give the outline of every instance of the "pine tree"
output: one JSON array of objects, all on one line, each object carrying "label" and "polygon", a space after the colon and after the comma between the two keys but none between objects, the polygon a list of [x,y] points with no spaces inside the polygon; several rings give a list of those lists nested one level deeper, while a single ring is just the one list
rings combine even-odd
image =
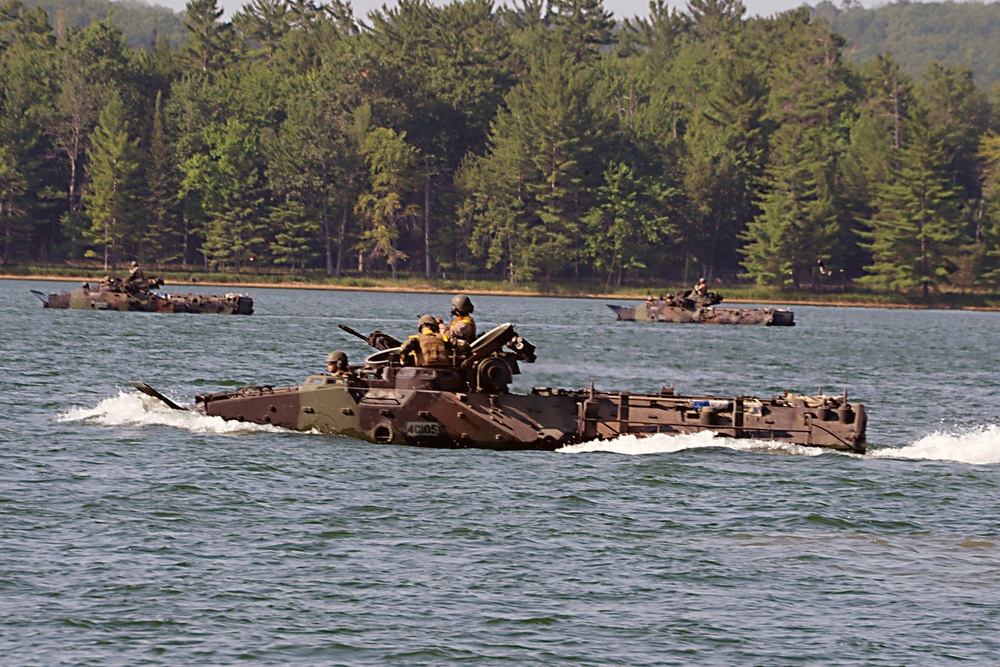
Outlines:
[{"label": "pine tree", "polygon": [[809,24],[807,11],[797,10],[786,17],[788,29],[782,33],[770,90],[770,117],[779,127],[773,136],[760,213],[742,237],[747,245],[741,250],[748,273],[760,283],[799,286],[802,280],[809,279],[815,290],[818,286],[818,260],[829,259],[850,221],[839,213],[843,209],[838,166],[847,144],[850,116],[849,111],[854,95],[847,69],[839,59],[843,41],[823,26]]},{"label": "pine tree", "polygon": [[189,33],[188,40],[184,48],[192,70],[210,74],[218,73],[228,64],[234,60],[238,51],[235,38],[231,24],[219,21],[224,11],[218,4],[218,0],[189,0],[185,8],[184,17],[184,24]]},{"label": "pine tree", "polygon": [[1000,287],[1000,136],[992,130],[982,138],[977,155],[982,169],[983,204],[982,219],[977,239],[979,247],[978,251],[981,256],[981,264],[978,268],[980,281],[995,288]]},{"label": "pine tree", "polygon": [[147,250],[150,256],[164,262],[176,261],[183,258],[182,231],[179,227],[179,222],[176,209],[178,185],[175,170],[175,165],[166,134],[162,106],[162,93],[158,91],[156,96],[145,171],[147,186],[144,198],[149,220],[148,232],[145,241]]},{"label": "pine tree", "polygon": [[672,230],[669,220],[661,214],[666,200],[677,192],[662,192],[654,184],[637,177],[629,166],[621,163],[612,163],[604,174],[604,183],[597,191],[598,204],[583,217],[586,228],[586,249],[596,268],[605,271],[607,275],[606,285],[610,285],[612,278],[617,274],[616,285],[621,285],[623,273],[633,269],[646,268],[646,262]]},{"label": "pine tree", "polygon": [[362,148],[369,171],[370,190],[360,194],[356,208],[357,212],[366,218],[368,225],[363,234],[374,256],[383,256],[389,265],[392,277],[396,279],[398,263],[407,258],[407,254],[396,245],[405,219],[414,217],[418,210],[414,204],[406,201],[406,196],[414,182],[417,151],[406,142],[405,134],[399,134],[389,128],[376,128],[369,133]]},{"label": "pine tree", "polygon": [[269,250],[275,264],[284,265],[303,270],[320,255],[315,240],[320,231],[320,226],[302,202],[294,200],[286,200],[271,210],[268,222],[274,233],[274,239],[269,245]]},{"label": "pine tree", "polygon": [[49,191],[56,178],[51,159],[52,148],[43,131],[55,94],[53,79],[56,63],[55,39],[42,9],[29,10],[17,0],[12,0],[0,7],[0,263],[22,258],[41,257],[51,249],[57,239],[58,224],[49,207],[42,203],[42,193]]},{"label": "pine tree", "polygon": [[259,136],[249,125],[231,118],[225,125],[213,125],[206,129],[207,153],[198,153],[185,161],[182,193],[189,195],[189,202],[201,208],[197,215],[204,218],[204,239],[202,250],[207,262],[220,270],[231,267],[238,272],[266,248],[262,219],[264,198],[262,178],[260,173]]},{"label": "pine tree", "polygon": [[903,125],[903,144],[890,181],[879,186],[876,194],[875,213],[871,219],[865,221],[868,230],[860,233],[865,240],[862,245],[872,253],[873,263],[865,268],[868,274],[859,281],[879,288],[905,291],[918,286],[924,299],[928,296],[930,287],[947,281],[949,275],[955,268],[951,258],[963,240],[961,211],[956,201],[956,193],[949,183],[947,154],[939,129],[929,126],[925,113],[917,113]]},{"label": "pine tree", "polygon": [[550,0],[548,18],[550,23],[560,35],[559,39],[563,42],[578,62],[595,56],[615,43],[614,33],[615,23],[612,13],[605,10],[602,0]]},{"label": "pine tree", "polygon": [[133,251],[138,257],[142,250],[136,239],[143,237],[136,211],[135,182],[139,168],[136,152],[137,139],[131,139],[122,99],[115,92],[100,113],[97,124],[91,136],[90,164],[91,188],[85,199],[87,215],[91,222],[90,228],[85,231],[85,237],[98,251],[88,251],[87,256],[102,256],[105,270],[115,266],[124,252]]}]

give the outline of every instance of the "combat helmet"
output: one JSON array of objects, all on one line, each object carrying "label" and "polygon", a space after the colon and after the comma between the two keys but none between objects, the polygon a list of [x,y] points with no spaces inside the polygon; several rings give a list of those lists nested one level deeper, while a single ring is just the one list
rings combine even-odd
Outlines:
[{"label": "combat helmet", "polygon": [[345,352],[338,350],[334,350],[328,354],[326,360],[328,364],[333,364],[339,368],[346,367],[348,364],[348,358]]},{"label": "combat helmet", "polygon": [[420,317],[417,328],[420,332],[424,327],[428,327],[436,331],[438,328],[438,324],[436,318],[433,316],[428,314]]},{"label": "combat helmet", "polygon": [[471,314],[474,310],[474,306],[468,296],[464,294],[457,294],[451,301],[452,313],[458,315],[466,315]]}]

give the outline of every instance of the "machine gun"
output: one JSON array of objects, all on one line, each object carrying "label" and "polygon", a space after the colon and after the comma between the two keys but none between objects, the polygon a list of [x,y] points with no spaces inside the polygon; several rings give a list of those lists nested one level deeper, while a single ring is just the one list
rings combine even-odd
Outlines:
[{"label": "machine gun", "polygon": [[402,343],[397,339],[379,330],[375,330],[367,336],[344,324],[338,324],[338,327],[346,332],[363,340],[369,345],[380,351],[399,347]]}]

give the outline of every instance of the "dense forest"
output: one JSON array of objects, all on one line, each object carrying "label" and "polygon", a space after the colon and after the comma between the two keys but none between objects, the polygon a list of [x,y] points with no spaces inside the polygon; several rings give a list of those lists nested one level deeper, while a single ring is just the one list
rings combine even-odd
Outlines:
[{"label": "dense forest", "polygon": [[866,9],[854,0],[846,0],[839,9],[829,0],[824,0],[815,7],[814,15],[829,21],[834,31],[844,36],[847,43],[847,56],[853,63],[866,63],[881,54],[890,53],[909,75],[918,76],[934,63],[956,66],[963,65],[972,67],[977,84],[987,87],[1000,82],[1000,3],[964,2],[911,2],[903,0]]},{"label": "dense forest", "polygon": [[184,26],[181,15],[166,7],[137,0],[41,0],[27,0],[23,3],[29,8],[39,7],[45,10],[57,36],[66,28],[72,26],[84,28],[94,20],[103,20],[110,17],[115,26],[121,29],[128,45],[150,51],[160,37],[165,38],[172,47],[177,48],[185,42],[188,34]]},{"label": "dense forest", "polygon": [[270,267],[343,273],[456,273],[520,281],[578,277],[618,284],[633,278],[688,279],[698,275],[794,288],[850,279],[877,289],[925,294],[941,286],[998,288],[1000,279],[1000,150],[996,106],[966,68],[932,64],[914,78],[885,53],[857,66],[845,59],[845,41],[805,7],[768,18],[747,18],[740,0],[692,0],[682,12],[655,0],[649,17],[616,21],[599,0],[527,0],[507,9],[487,0],[460,0],[439,8],[423,0],[405,0],[358,20],[340,0],[255,0],[226,23],[215,0],[190,0],[182,17],[187,37],[177,49],[162,35],[149,50],[129,46],[122,31],[109,18],[54,30],[47,12],[10,0],[0,6],[0,261],[4,264],[92,259],[112,270],[133,257],[151,266],[181,264],[234,273]]}]

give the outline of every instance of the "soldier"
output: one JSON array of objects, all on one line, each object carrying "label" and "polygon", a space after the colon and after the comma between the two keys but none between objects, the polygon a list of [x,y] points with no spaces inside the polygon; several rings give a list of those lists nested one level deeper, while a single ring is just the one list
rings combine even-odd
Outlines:
[{"label": "soldier", "polygon": [[144,274],[139,265],[137,261],[132,261],[129,276],[126,281],[128,285],[129,284],[144,280]]},{"label": "soldier", "polygon": [[694,287],[693,291],[696,296],[707,296],[707,285],[706,281],[704,277],[701,277]]},{"label": "soldier", "polygon": [[355,373],[349,366],[347,354],[340,350],[335,350],[328,354],[326,360],[328,373],[337,377],[355,377]]},{"label": "soldier", "polygon": [[438,318],[440,332],[453,340],[460,340],[471,344],[476,338],[476,326],[471,314],[474,310],[474,306],[468,296],[464,294],[458,294],[451,300],[451,314],[454,318],[450,325],[447,326]]},{"label": "soldier", "polygon": [[448,335],[439,331],[437,319],[430,315],[424,315],[419,319],[418,326],[419,334],[410,336],[403,344],[401,348],[401,358],[403,365],[442,368],[448,368],[452,367],[451,353],[453,345]]}]

